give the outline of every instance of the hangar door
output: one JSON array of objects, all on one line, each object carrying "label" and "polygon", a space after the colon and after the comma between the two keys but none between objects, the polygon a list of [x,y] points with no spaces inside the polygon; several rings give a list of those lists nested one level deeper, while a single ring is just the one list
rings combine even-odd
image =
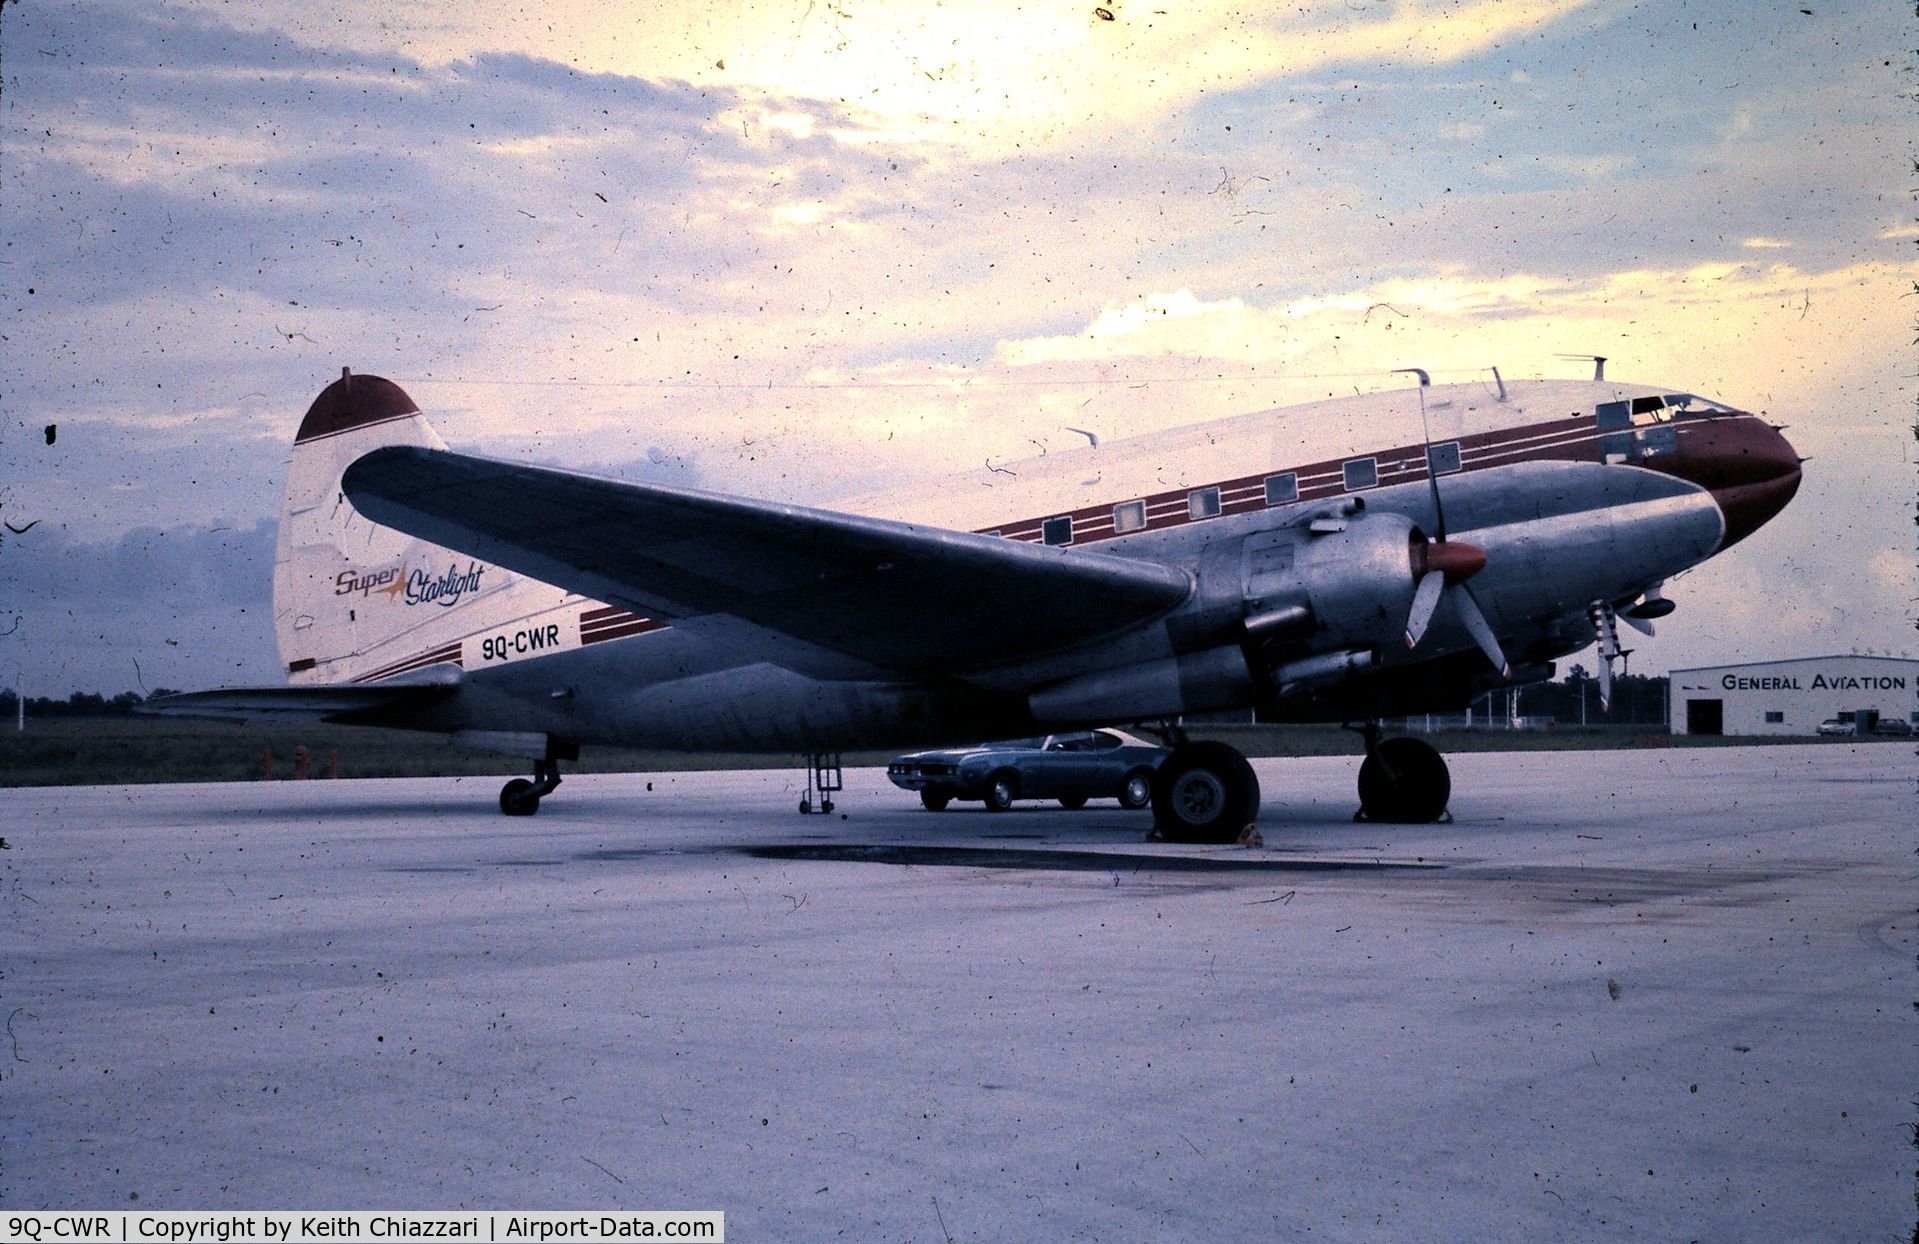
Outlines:
[{"label": "hangar door", "polygon": [[1724,734],[1723,719],[1723,701],[1719,699],[1689,699],[1686,706],[1687,718],[1687,733],[1695,735],[1720,735]]}]

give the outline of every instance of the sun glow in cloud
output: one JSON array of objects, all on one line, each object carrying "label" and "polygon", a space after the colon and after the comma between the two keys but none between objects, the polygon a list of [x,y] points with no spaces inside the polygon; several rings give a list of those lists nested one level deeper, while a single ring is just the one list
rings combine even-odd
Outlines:
[{"label": "sun glow in cloud", "polygon": [[727,5],[688,0],[641,6],[611,6],[588,0],[558,0],[526,10],[491,10],[483,27],[424,8],[328,8],[266,4],[255,17],[217,8],[225,21],[270,23],[321,45],[394,44],[428,64],[448,64],[471,54],[477,34],[501,50],[547,58],[587,71],[729,88],[770,98],[828,101],[860,119],[866,138],[943,142],[1003,152],[1055,147],[1087,138],[1126,143],[1199,98],[1346,63],[1363,68],[1445,64],[1497,46],[1595,5],[1599,0],[1408,0],[1390,5],[1312,4],[1250,10],[1233,0],[1167,5],[1138,0],[1063,5],[1046,0],[856,4],[843,0],[751,0]]}]

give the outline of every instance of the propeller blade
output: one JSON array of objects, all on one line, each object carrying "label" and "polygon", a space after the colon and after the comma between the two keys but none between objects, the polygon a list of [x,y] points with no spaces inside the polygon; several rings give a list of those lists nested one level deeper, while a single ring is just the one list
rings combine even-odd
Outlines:
[{"label": "propeller blade", "polygon": [[1499,644],[1492,628],[1471,591],[1463,582],[1452,585],[1451,596],[1455,609],[1480,648],[1503,677],[1510,677],[1511,668]]},{"label": "propeller blade", "polygon": [[1435,571],[1424,574],[1419,580],[1409,614],[1405,634],[1406,642],[1409,649],[1415,648],[1430,625],[1445,586],[1445,575]]},{"label": "propeller blade", "polygon": [[1609,658],[1602,658],[1599,663],[1598,678],[1602,711],[1609,713],[1613,687],[1613,676],[1612,663]]}]

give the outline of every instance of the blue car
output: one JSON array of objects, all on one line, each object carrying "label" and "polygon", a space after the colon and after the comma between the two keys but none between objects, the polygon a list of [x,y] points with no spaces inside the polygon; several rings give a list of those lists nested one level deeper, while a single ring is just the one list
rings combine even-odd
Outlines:
[{"label": "blue car", "polygon": [[903,789],[917,791],[925,808],[934,811],[944,810],[953,800],[981,800],[989,811],[1006,811],[1016,799],[1057,799],[1065,808],[1078,809],[1094,798],[1117,798],[1123,808],[1140,809],[1151,803],[1153,774],[1171,750],[1110,728],[991,743],[971,747],[913,753],[896,757],[888,766],[889,780]]}]

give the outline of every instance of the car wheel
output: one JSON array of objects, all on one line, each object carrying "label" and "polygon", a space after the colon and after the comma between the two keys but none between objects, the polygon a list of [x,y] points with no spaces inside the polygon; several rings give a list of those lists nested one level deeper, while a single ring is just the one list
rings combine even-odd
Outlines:
[{"label": "car wheel", "polygon": [[951,801],[950,795],[927,790],[920,793],[920,800],[925,810],[937,812],[945,810]]},{"label": "car wheel", "polygon": [[1016,779],[1011,773],[1003,772],[995,775],[991,778],[984,797],[984,803],[987,811],[1002,812],[1009,810],[1017,793]]},{"label": "car wheel", "polygon": [[1152,788],[1152,778],[1149,772],[1143,770],[1128,775],[1119,795],[1119,801],[1122,807],[1129,810],[1137,810],[1145,808],[1151,802]]}]

